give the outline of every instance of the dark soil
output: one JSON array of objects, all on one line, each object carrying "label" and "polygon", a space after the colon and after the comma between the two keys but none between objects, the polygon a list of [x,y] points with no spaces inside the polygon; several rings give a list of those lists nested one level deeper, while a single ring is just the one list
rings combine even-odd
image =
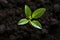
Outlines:
[{"label": "dark soil", "polygon": [[[0,40],[60,40],[60,0],[0,0]],[[35,28],[28,24],[22,26],[18,26],[17,23],[19,20],[26,17],[24,12],[24,8],[25,4],[29,5],[32,11],[36,10],[35,9],[43,7],[46,8],[46,12],[45,13],[41,18],[37,19],[41,24],[42,24],[43,28],[42,30],[38,29]]]}]

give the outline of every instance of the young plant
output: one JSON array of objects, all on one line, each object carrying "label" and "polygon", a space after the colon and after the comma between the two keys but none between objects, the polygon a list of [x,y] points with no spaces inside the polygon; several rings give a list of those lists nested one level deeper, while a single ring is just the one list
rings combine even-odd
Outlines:
[{"label": "young plant", "polygon": [[[29,6],[25,5],[25,14],[26,14],[26,18],[21,19],[20,21],[18,22],[18,25],[23,25],[28,23],[35,27],[35,28],[42,29],[42,25],[39,22],[35,20],[32,20],[32,19],[36,19],[42,16],[46,10],[45,8],[40,8],[36,10],[32,14],[31,9],[29,8]],[[26,19],[27,18],[27,19]]]}]

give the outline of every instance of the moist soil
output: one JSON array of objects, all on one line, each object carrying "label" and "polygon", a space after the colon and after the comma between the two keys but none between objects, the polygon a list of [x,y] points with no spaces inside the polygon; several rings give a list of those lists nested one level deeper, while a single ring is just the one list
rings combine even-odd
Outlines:
[{"label": "moist soil", "polygon": [[[60,0],[0,0],[0,40],[60,40]],[[35,28],[32,26],[28,24],[24,25],[21,26],[17,25],[17,22],[21,19],[27,17],[25,16],[24,7],[26,5],[27,5],[31,8],[32,12],[37,9],[39,8],[43,8],[41,7],[46,8],[46,12],[44,14],[41,18],[35,19],[37,20],[42,24],[43,28],[42,30]]]}]

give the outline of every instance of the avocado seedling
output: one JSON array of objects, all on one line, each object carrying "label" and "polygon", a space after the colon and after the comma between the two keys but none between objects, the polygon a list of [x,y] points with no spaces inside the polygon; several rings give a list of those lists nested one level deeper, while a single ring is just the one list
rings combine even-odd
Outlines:
[{"label": "avocado seedling", "polygon": [[42,29],[42,25],[40,24],[41,23],[36,20],[32,20],[32,19],[36,19],[42,16],[46,10],[45,8],[41,8],[37,9],[33,12],[31,10],[29,7],[30,6],[25,5],[25,12],[26,18],[21,19],[20,21],[19,19],[18,25],[23,25],[28,23],[32,25],[34,27],[40,29]]}]

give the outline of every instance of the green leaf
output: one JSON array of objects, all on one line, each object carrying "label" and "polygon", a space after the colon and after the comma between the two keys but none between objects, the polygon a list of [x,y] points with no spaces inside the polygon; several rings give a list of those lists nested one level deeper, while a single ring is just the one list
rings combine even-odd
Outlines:
[{"label": "green leaf", "polygon": [[31,25],[35,27],[35,28],[42,29],[42,25],[37,21],[33,20],[34,21],[30,21]]},{"label": "green leaf", "polygon": [[28,18],[31,18],[31,8],[30,10],[29,6],[25,5],[25,13]]},{"label": "green leaf", "polygon": [[45,8],[40,8],[36,10],[35,10],[32,15],[32,18],[38,18],[42,16],[46,10]]},{"label": "green leaf", "polygon": [[23,25],[28,23],[28,20],[24,18],[25,19],[21,19],[18,23],[18,25]]}]

